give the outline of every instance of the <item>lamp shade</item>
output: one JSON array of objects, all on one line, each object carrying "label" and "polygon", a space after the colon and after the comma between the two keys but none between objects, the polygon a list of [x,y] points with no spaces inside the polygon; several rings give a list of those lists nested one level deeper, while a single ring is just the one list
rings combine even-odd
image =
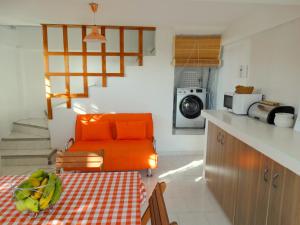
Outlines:
[{"label": "lamp shade", "polygon": [[101,35],[97,26],[93,26],[92,29],[92,30],[89,34],[88,33],[84,39],[85,42],[95,42],[100,41],[101,43],[105,43],[106,41],[106,40],[105,36]]}]

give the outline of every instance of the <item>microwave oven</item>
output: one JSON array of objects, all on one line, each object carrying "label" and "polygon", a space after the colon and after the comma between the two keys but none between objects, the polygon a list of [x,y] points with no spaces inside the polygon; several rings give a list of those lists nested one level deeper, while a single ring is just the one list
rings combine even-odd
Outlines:
[{"label": "microwave oven", "polygon": [[245,94],[229,93],[225,93],[224,96],[224,101],[223,106],[233,113],[240,115],[246,115],[249,107],[254,103],[262,100],[262,94],[252,93],[254,94]]}]

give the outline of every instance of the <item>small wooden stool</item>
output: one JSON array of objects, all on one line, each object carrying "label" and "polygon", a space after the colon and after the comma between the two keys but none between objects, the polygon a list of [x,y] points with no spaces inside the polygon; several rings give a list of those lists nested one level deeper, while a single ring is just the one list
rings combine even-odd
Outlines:
[{"label": "small wooden stool", "polygon": [[65,151],[67,152],[59,151],[57,152],[56,161],[56,169],[57,173],[61,173],[63,170],[72,171],[77,171],[81,172],[90,169],[97,169],[102,170],[103,164],[104,150],[98,150],[100,151],[90,152],[73,152]]}]

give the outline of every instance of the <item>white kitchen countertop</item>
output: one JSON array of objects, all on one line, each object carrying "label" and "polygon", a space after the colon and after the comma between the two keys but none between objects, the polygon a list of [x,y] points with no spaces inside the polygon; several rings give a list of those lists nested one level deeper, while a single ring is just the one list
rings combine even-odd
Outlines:
[{"label": "white kitchen countertop", "polygon": [[267,124],[249,117],[235,114],[221,110],[204,110],[201,115],[233,136],[245,143],[292,171],[298,175],[300,175],[300,132],[296,132],[291,128],[280,128],[273,125]]}]

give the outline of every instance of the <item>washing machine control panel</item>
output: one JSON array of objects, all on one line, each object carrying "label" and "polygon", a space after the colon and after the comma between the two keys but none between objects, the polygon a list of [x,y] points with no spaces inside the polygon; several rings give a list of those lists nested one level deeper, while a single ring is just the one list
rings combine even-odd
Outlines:
[{"label": "washing machine control panel", "polygon": [[204,92],[202,88],[195,88],[191,89],[187,88],[178,88],[177,90],[177,94],[182,94],[197,93],[202,93]]}]

